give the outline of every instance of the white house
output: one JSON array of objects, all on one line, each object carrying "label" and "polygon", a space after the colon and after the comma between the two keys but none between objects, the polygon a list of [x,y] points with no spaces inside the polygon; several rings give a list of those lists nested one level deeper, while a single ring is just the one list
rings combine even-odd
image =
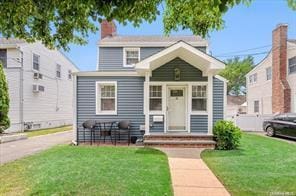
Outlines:
[{"label": "white house", "polygon": [[296,112],[296,40],[287,39],[287,30],[288,26],[284,24],[280,24],[273,32],[272,45],[272,49],[265,59],[260,62],[255,68],[248,73],[246,77],[247,81],[247,114],[260,114],[265,115],[277,113]]},{"label": "white house", "polygon": [[8,39],[4,38],[0,38],[0,59],[4,65],[4,71],[6,75],[8,83],[10,99],[10,106],[9,115],[11,122],[11,127],[5,132],[12,132],[53,127],[64,125],[72,124],[73,108],[73,102],[72,98],[73,88],[72,73],[79,70],[67,57],[57,50],[51,50],[47,48],[39,42],[29,44],[24,41],[12,38]]}]

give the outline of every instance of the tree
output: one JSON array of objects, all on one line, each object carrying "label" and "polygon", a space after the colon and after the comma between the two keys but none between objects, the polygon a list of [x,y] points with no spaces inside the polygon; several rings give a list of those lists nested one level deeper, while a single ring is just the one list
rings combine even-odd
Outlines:
[{"label": "tree", "polygon": [[228,94],[237,96],[242,94],[246,94],[245,90],[246,88],[246,79],[245,77],[247,73],[251,71],[254,65],[253,56],[249,56],[241,60],[239,57],[235,57],[234,59],[230,59],[226,60],[226,68],[219,74],[228,80],[227,87],[227,92]]},{"label": "tree", "polygon": [[8,116],[9,108],[9,100],[8,87],[6,79],[1,61],[0,62],[0,133],[1,133],[10,126],[10,121]]},{"label": "tree", "polygon": [[[46,46],[67,49],[69,43],[85,44],[89,32],[94,32],[98,30],[98,26],[95,22],[101,22],[102,19],[115,20],[122,24],[130,22],[135,26],[139,26],[144,21],[152,22],[160,13],[159,9],[164,3],[163,20],[165,34],[169,34],[172,30],[183,29],[190,29],[196,35],[206,36],[210,32],[214,30],[218,30],[224,27],[223,15],[231,8],[242,3],[248,5],[254,0],[38,0],[20,0],[14,1],[0,0],[0,33],[6,37],[15,37],[31,42],[38,40],[43,42]],[[292,9],[296,10],[296,0],[287,0],[288,4]]]}]

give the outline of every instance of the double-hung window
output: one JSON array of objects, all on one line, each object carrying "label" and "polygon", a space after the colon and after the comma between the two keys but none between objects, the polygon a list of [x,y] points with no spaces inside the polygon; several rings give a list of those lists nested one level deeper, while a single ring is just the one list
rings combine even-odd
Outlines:
[{"label": "double-hung window", "polygon": [[96,113],[99,114],[113,114],[113,115],[117,114],[117,83],[115,82],[105,82],[101,81],[103,82],[97,82],[96,85],[96,93],[97,97],[96,104]]},{"label": "double-hung window", "polygon": [[296,73],[296,56],[294,57],[289,59],[288,61],[289,67],[288,65],[289,69],[289,74],[294,73]]},{"label": "double-hung window", "polygon": [[72,78],[72,71],[70,70],[68,70],[68,79],[71,80]]},{"label": "double-hung window", "polygon": [[195,112],[203,111],[207,111],[207,85],[193,85],[192,88],[192,111]]},{"label": "double-hung window", "polygon": [[160,85],[153,85],[155,86],[150,86],[150,90],[149,95],[150,93],[150,101],[149,103],[150,111],[162,111],[162,86]]},{"label": "double-hung window", "polygon": [[2,63],[2,65],[5,69],[7,66],[7,50],[5,49],[0,49],[0,63]]},{"label": "double-hung window", "polygon": [[124,67],[133,67],[134,65],[140,61],[140,49],[138,48],[124,48],[124,60],[123,58],[124,63]]},{"label": "double-hung window", "polygon": [[61,66],[62,65],[58,64],[56,66],[56,76],[57,78],[61,78]]},{"label": "double-hung window", "polygon": [[252,84],[256,83],[257,81],[257,73],[250,75],[249,78],[249,83]]},{"label": "double-hung window", "polygon": [[267,68],[266,69],[266,80],[271,80],[272,78],[272,69],[273,68],[269,67]]},{"label": "double-hung window", "polygon": [[37,71],[41,70],[40,69],[40,56],[36,54],[33,54],[33,69]]},{"label": "double-hung window", "polygon": [[259,101],[257,100],[255,101],[254,102],[254,113],[259,113]]}]

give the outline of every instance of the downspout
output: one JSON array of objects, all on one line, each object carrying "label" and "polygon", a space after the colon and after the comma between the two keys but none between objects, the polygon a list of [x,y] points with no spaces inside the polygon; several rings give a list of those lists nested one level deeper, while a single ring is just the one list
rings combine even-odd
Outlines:
[{"label": "downspout", "polygon": [[20,104],[19,102],[20,108],[19,114],[20,118],[21,132],[24,132],[24,99],[23,101],[24,94],[23,96],[24,90],[23,92],[24,84],[24,78],[23,61],[23,50],[22,52],[19,46],[18,49],[20,52],[21,59],[20,60],[21,65],[20,74],[20,86],[19,90],[20,96]]}]

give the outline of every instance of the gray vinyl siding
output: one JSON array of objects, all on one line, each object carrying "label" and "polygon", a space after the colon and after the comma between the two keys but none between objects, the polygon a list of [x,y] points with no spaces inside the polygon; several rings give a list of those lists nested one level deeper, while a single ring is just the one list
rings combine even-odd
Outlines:
[{"label": "gray vinyl siding", "polygon": [[[103,47],[99,48],[99,69],[102,70],[122,70],[123,68],[123,49],[122,47],[106,47],[102,48]],[[125,69],[132,69],[130,68],[124,68]]]},{"label": "gray vinyl siding", "polygon": [[175,73],[174,70],[175,68],[179,68],[181,72],[181,76],[180,81],[207,81],[207,77],[203,77],[202,75],[202,71],[191,65],[180,58],[176,58],[158,68],[152,71],[152,74],[151,81],[175,81],[175,76],[174,78]]},{"label": "gray vinyl siding", "polygon": [[208,116],[206,115],[191,115],[191,119],[190,124],[191,132],[194,133],[207,133],[208,131]]},{"label": "gray vinyl siding", "polygon": [[213,80],[213,123],[214,125],[216,121],[221,120],[224,118],[224,82],[214,77]]},{"label": "gray vinyl siding", "polygon": [[[154,115],[150,115],[150,126],[151,124],[150,128],[150,132],[164,132],[164,123],[166,122],[153,122],[153,117]],[[160,115],[155,115],[157,116],[158,116]]]},{"label": "gray vinyl siding", "polygon": [[[77,78],[77,118],[78,138],[80,141],[83,140],[83,132],[82,123],[87,120],[105,120],[110,121],[131,120],[131,135],[136,136],[140,136],[139,126],[144,125],[145,119],[143,112],[143,101],[144,97],[143,86],[144,79],[140,77],[83,77],[81,76]],[[96,81],[117,81],[117,115],[96,115]],[[89,140],[89,131],[85,138]]]},{"label": "gray vinyl siding", "polygon": [[[133,70],[134,68],[123,67],[123,47],[100,47],[99,50],[99,69],[102,70]],[[140,59],[142,60],[162,50],[164,48],[162,47],[143,47],[141,48],[140,49]]]}]

